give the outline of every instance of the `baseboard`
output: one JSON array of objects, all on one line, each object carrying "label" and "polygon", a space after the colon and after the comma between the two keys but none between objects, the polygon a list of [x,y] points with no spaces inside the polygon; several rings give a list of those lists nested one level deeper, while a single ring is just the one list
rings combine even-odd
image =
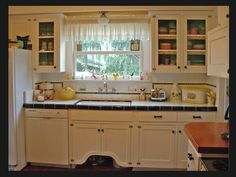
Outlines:
[{"label": "baseboard", "polygon": [[133,167],[132,171],[187,171],[186,167],[185,169],[181,168],[146,168],[142,167],[144,168],[140,167]]},{"label": "baseboard", "polygon": [[30,165],[35,166],[51,167],[64,168],[71,168],[71,167],[68,163],[68,165],[52,164],[38,163],[30,163]]}]

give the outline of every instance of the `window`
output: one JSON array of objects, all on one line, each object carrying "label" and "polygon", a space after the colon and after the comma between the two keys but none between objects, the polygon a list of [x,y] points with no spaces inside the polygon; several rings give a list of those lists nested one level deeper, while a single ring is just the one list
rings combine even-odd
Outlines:
[{"label": "window", "polygon": [[[150,56],[150,25],[148,17],[132,18],[129,19],[125,16],[123,23],[121,18],[112,20],[109,24],[105,25],[99,24],[88,19],[84,20],[78,16],[66,16],[65,21],[65,40],[72,42],[67,46],[72,47],[67,50],[74,49],[73,62],[73,74],[76,79],[90,79],[94,73],[99,78],[107,76],[110,79],[114,79],[112,74],[119,75],[119,79],[126,79],[133,75],[133,77],[140,76],[140,72],[144,73],[148,72]],[[75,44],[74,47],[70,44]],[[71,61],[68,68],[69,69]]]},{"label": "window", "polygon": [[119,77],[125,79],[133,75],[133,77],[139,76],[142,69],[142,55],[141,44],[140,40],[82,40],[77,43],[75,51],[75,78],[90,78],[94,73],[95,77],[100,77],[100,78],[108,76],[108,78],[113,77],[114,73],[118,73]]}]

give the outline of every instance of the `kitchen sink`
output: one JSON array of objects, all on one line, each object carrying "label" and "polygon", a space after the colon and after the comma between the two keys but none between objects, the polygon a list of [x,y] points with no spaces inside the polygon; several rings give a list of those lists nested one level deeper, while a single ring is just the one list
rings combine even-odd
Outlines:
[{"label": "kitchen sink", "polygon": [[103,106],[129,106],[131,105],[131,101],[129,100],[81,100],[76,104],[79,105],[88,105]]}]

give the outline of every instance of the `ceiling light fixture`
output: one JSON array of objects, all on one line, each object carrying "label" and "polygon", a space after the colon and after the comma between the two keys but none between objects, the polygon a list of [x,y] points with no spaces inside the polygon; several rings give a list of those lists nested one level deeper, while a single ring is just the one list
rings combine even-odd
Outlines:
[{"label": "ceiling light fixture", "polygon": [[98,19],[97,21],[99,25],[100,24],[107,25],[109,22],[110,21],[105,14],[107,12],[102,11],[101,13],[100,11],[101,15]]}]

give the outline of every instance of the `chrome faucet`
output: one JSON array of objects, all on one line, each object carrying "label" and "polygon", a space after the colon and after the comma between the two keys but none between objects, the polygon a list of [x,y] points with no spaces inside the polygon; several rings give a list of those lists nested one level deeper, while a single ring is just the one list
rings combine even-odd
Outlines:
[{"label": "chrome faucet", "polygon": [[107,83],[108,82],[104,81],[104,88],[105,90],[103,91],[107,92],[108,90]]}]

